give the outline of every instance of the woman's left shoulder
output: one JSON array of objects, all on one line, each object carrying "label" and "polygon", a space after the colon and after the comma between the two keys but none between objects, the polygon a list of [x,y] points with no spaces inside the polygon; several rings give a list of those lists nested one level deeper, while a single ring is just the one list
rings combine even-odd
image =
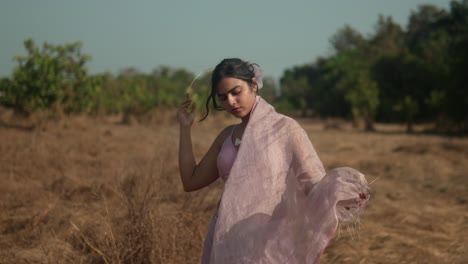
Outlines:
[{"label": "woman's left shoulder", "polygon": [[277,113],[278,117],[278,120],[281,124],[290,129],[302,129],[301,125],[298,122],[298,121],[288,116],[281,114]]}]

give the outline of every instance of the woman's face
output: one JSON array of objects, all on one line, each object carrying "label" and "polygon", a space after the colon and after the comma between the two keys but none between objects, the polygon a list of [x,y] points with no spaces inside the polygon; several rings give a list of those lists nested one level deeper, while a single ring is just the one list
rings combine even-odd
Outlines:
[{"label": "woman's face", "polygon": [[234,116],[238,118],[243,118],[249,115],[252,108],[254,104],[256,96],[256,83],[254,78],[253,88],[246,81],[239,79],[231,77],[225,77],[219,82],[217,87],[218,91],[217,96],[223,107],[226,111],[230,113]]}]

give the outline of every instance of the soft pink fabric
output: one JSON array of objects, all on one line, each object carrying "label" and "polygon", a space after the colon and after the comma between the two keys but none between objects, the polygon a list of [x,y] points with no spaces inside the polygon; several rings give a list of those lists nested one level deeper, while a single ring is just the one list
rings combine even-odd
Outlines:
[{"label": "soft pink fabric", "polygon": [[326,173],[320,160],[306,133],[296,121],[278,113],[264,100],[260,99],[245,130],[239,151],[227,180],[217,213],[213,216],[205,242],[202,263],[230,264],[239,263],[317,263],[324,249],[336,230],[339,221],[354,221],[369,197],[367,185],[364,175],[351,168],[337,168]]},{"label": "soft pink fabric", "polygon": [[231,131],[231,135],[227,137],[222,146],[217,158],[217,165],[220,177],[225,181],[226,181],[230,172],[237,155],[238,150],[237,149],[232,142],[233,142],[232,137],[233,132],[235,128],[235,126],[234,126]]},{"label": "soft pink fabric", "polygon": [[[234,145],[233,142],[234,141],[232,137],[234,130],[237,126],[236,124],[232,129],[230,134],[225,140],[218,155],[217,160],[217,166],[220,177],[225,181],[226,181],[228,177],[235,160],[237,156],[238,150]],[[254,105],[252,107],[251,114],[254,113],[256,107],[261,97],[257,95]]]}]

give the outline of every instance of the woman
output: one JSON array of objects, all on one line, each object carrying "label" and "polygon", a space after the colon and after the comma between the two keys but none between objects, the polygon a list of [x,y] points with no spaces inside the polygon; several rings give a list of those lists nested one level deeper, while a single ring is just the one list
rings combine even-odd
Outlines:
[{"label": "woman", "polygon": [[210,99],[216,109],[224,109],[241,120],[240,124],[228,126],[219,134],[202,160],[197,164],[193,155],[190,130],[195,116],[189,110],[192,103],[188,96],[178,111],[180,130],[179,162],[181,178],[185,191],[192,191],[200,189],[210,184],[220,177],[225,181],[224,191],[217,210],[211,221],[204,245],[202,263],[316,263],[337,228],[338,221],[354,221],[369,197],[366,180],[362,174],[351,168],[338,168],[326,173],[320,160],[306,133],[297,122],[290,118],[275,112],[274,108],[257,95],[258,91],[262,86],[262,72],[258,65],[249,63],[239,59],[226,59],[217,65],[212,74],[211,83],[211,93],[207,100],[207,116]]}]

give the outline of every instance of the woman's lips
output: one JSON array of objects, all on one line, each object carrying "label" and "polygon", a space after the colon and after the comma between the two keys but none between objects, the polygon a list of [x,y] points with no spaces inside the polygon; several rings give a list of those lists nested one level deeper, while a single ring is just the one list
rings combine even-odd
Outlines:
[{"label": "woman's lips", "polygon": [[240,107],[236,108],[235,108],[230,111],[233,113],[238,113],[242,110],[241,109]]}]

